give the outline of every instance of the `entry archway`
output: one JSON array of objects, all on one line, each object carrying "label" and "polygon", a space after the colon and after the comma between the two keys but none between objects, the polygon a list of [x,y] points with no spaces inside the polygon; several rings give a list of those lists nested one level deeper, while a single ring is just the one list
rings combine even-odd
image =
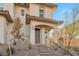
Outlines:
[{"label": "entry archway", "polygon": [[[40,25],[36,25],[35,28],[35,43],[40,42],[41,45],[46,45],[48,40],[46,39],[48,39],[47,36],[47,35],[51,29],[54,29],[54,27],[47,25],[42,24],[44,25],[42,25],[38,24]],[[36,29],[37,29],[37,30],[36,31]]]}]

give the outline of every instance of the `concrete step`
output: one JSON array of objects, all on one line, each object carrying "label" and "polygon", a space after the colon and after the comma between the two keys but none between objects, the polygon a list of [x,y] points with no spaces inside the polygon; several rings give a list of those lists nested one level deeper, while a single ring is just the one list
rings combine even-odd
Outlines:
[{"label": "concrete step", "polygon": [[53,53],[39,53],[40,56],[49,56],[53,55]]},{"label": "concrete step", "polygon": [[40,46],[38,47],[39,55],[42,56],[52,56],[53,54],[51,49],[45,46]]},{"label": "concrete step", "polygon": [[65,55],[69,56],[69,54],[64,51],[60,48],[56,46],[52,47],[48,48],[50,47],[42,46],[38,46],[38,51],[40,56],[67,56]]}]

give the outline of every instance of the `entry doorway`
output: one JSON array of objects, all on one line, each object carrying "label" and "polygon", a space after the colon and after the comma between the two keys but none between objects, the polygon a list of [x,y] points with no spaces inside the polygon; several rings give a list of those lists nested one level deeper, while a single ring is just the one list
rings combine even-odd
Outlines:
[{"label": "entry doorway", "polygon": [[40,44],[40,29],[39,28],[35,28],[35,44]]}]

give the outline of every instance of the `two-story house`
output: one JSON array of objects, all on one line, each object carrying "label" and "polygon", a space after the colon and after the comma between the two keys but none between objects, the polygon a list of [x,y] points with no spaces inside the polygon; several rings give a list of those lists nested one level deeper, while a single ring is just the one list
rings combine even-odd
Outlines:
[{"label": "two-story house", "polygon": [[52,20],[52,16],[53,18],[52,13],[53,12],[54,12],[57,7],[55,4],[41,3],[3,3],[5,4],[0,4],[0,43],[5,43],[9,40],[12,39],[11,30],[12,32],[12,25],[18,17],[19,21],[20,20],[22,25],[21,32],[22,33],[24,34],[24,40],[27,40],[30,44],[35,45],[45,45],[46,43],[47,38],[46,37],[46,33],[47,33],[52,29],[54,29],[61,24],[62,24],[62,21],[60,21]]}]

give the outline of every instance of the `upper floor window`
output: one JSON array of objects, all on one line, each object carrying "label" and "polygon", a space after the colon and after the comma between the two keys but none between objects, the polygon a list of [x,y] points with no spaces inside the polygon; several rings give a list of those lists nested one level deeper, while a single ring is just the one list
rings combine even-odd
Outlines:
[{"label": "upper floor window", "polygon": [[0,11],[3,11],[3,3],[0,3]]},{"label": "upper floor window", "polygon": [[21,9],[21,16],[24,16],[24,11],[25,10]]},{"label": "upper floor window", "polygon": [[44,15],[44,10],[45,9],[41,8],[39,10],[39,17],[42,17],[43,19]]}]

